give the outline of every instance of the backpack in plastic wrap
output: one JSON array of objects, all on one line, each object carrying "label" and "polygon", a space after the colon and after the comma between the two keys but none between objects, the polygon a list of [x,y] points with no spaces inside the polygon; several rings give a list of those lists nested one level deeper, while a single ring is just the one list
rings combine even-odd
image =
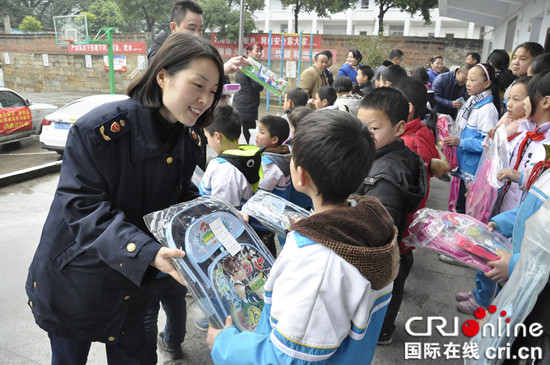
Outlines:
[{"label": "backpack in plastic wrap", "polygon": [[245,203],[242,208],[243,212],[258,220],[264,226],[273,232],[281,235],[285,237],[292,223],[309,216],[309,212],[299,206],[288,201],[274,194],[264,191],[259,191]]},{"label": "backpack in plastic wrap", "polygon": [[409,236],[403,239],[405,245],[418,248],[423,247],[432,249],[448,255],[474,268],[487,272],[493,269],[486,263],[500,258],[497,249],[512,253],[512,243],[499,233],[488,231],[487,225],[468,215],[445,211],[439,211],[428,208],[424,208],[415,213],[413,221],[409,227]]},{"label": "backpack in plastic wrap", "polygon": [[173,260],[174,266],[186,282],[188,288],[213,327],[220,329],[224,327],[226,317],[231,314],[235,327],[241,331],[246,330],[253,331],[256,327],[264,305],[263,288],[275,261],[268,250],[254,231],[241,217],[238,211],[225,201],[217,197],[203,196],[191,201],[174,205],[166,209],[148,214],[144,218],[148,228],[159,242],[167,247],[183,249],[186,253],[184,257]]}]

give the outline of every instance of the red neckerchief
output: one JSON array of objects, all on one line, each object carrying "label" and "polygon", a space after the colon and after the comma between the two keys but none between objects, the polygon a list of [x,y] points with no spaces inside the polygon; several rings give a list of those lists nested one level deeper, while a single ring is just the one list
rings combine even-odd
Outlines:
[{"label": "red neckerchief", "polygon": [[527,132],[525,137],[522,141],[519,146],[516,163],[514,167],[515,170],[517,170],[523,156],[525,148],[530,140],[539,141],[544,139],[545,137],[545,133],[543,132]]},{"label": "red neckerchief", "polygon": [[[534,165],[531,173],[528,179],[527,184],[524,191],[528,192],[534,182],[546,169],[550,167],[550,161],[549,161],[545,159],[545,160],[540,161]],[[524,196],[522,200],[525,199],[525,198],[527,194],[524,194]]]},{"label": "red neckerchief", "polygon": [[507,138],[508,139],[508,143],[509,142],[522,133],[520,132],[518,132],[512,135]]}]

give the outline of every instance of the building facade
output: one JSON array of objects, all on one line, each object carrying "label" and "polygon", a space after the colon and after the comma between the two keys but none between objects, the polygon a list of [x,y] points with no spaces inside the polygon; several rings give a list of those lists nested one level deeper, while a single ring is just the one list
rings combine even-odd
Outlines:
[{"label": "building facade", "polygon": [[482,1],[466,0],[439,0],[439,9],[441,14],[458,19],[467,19],[478,24],[482,24],[492,29],[485,40],[484,49],[484,54],[488,53],[495,49],[504,49],[511,53],[520,43],[531,41],[539,43],[545,48],[546,52],[550,52],[550,0],[486,0]]},{"label": "building facade", "polygon": [[[474,39],[482,39],[486,31],[484,24],[479,25],[472,22],[440,16],[439,9],[435,8],[431,10],[431,24],[426,24],[420,15],[411,16],[397,9],[392,8],[387,11],[384,18],[384,35],[389,36],[452,37]],[[300,12],[298,27],[299,32],[318,34],[356,35],[378,35],[379,25],[378,17],[379,9],[373,0],[359,0],[354,7],[339,13],[331,14],[329,18],[320,18],[314,13]],[[285,6],[278,0],[265,0],[264,9],[253,13],[258,32],[294,33],[294,6]]]}]

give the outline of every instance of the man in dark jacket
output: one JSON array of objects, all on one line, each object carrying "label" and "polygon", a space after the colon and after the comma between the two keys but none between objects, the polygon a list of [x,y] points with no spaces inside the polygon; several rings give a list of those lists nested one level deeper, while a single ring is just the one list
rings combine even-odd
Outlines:
[{"label": "man in dark jacket", "polygon": [[[457,112],[462,106],[469,96],[466,89],[466,81],[468,72],[473,66],[466,63],[453,72],[442,73],[436,77],[432,85],[432,91],[434,91],[434,101],[435,103],[434,110],[440,113],[451,115],[453,119],[456,118]],[[457,100],[461,98],[463,100]]]},{"label": "man in dark jacket", "polygon": [[389,345],[392,341],[392,335],[396,328],[394,323],[400,307],[403,297],[405,281],[413,265],[413,255],[411,249],[406,248],[401,241],[401,236],[406,225],[408,215],[418,207],[427,192],[427,173],[422,158],[417,154],[409,149],[399,137],[404,133],[409,111],[409,104],[401,91],[391,88],[384,87],[375,89],[362,100],[357,117],[369,127],[375,138],[376,150],[374,163],[368,175],[356,192],[360,194],[377,197],[391,215],[395,225],[398,229],[398,238],[401,257],[399,272],[394,284],[392,296],[378,341],[379,345]]},{"label": "man in dark jacket", "polygon": [[[193,33],[201,37],[203,32],[203,9],[198,3],[192,0],[183,0],[174,4],[170,13],[170,24],[171,34],[176,33]],[[237,72],[239,68],[247,66],[249,63],[243,56],[236,56],[224,63],[224,74],[227,75]],[[148,53],[148,60],[152,59],[169,35],[162,29],[155,37]],[[227,76],[225,83],[229,83],[229,79]]]}]

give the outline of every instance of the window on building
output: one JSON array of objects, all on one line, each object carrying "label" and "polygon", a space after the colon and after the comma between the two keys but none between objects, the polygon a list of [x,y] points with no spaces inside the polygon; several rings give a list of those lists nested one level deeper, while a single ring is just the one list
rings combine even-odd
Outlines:
[{"label": "window on building", "polygon": [[367,34],[367,31],[361,31],[360,30],[359,35],[364,36],[368,35]]},{"label": "window on building", "polygon": [[508,22],[508,24],[506,34],[505,45],[504,49],[509,50],[513,49],[513,46],[516,28],[517,20],[517,16],[516,16]]},{"label": "window on building", "polygon": [[448,38],[454,38],[454,33],[445,33],[445,37]]},{"label": "window on building", "polygon": [[403,36],[404,32],[404,25],[389,25],[388,35],[391,36]]},{"label": "window on building", "polygon": [[435,37],[435,33],[431,32],[429,34],[428,32],[428,37]]},{"label": "window on building", "polygon": [[280,32],[283,33],[287,33],[288,31],[288,24],[281,24]]},{"label": "window on building", "polygon": [[360,0],[360,9],[369,9],[369,0]]}]

